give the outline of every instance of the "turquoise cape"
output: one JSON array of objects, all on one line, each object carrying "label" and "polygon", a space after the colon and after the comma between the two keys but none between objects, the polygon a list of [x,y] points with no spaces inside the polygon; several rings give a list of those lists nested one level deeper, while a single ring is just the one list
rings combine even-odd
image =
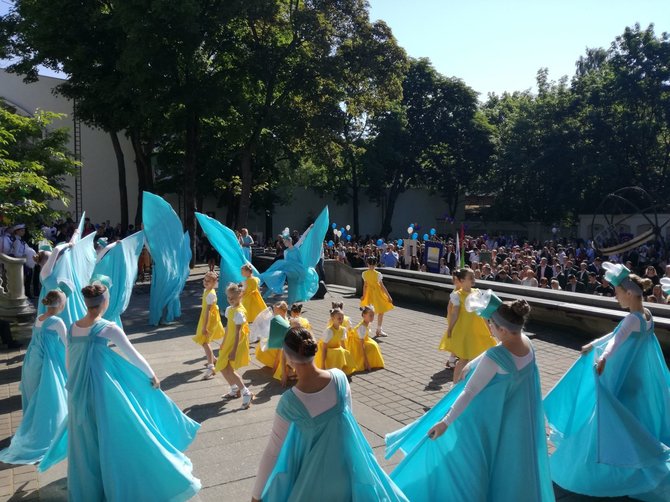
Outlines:
[{"label": "turquoise cape", "polygon": [[595,345],[592,351],[578,359],[545,398],[544,405],[551,432],[551,440],[557,448],[551,458],[552,479],[560,486],[573,492],[600,497],[628,496],[643,500],[670,500],[670,397],[670,375],[652,325],[647,331],[643,314],[633,313],[641,322],[640,330],[631,334],[628,338],[607,361],[603,374],[599,378],[594,370],[595,362],[609,341],[621,327],[621,322],[611,335]]},{"label": "turquoise cape", "polygon": [[181,316],[180,296],[188,277],[189,263],[191,259],[190,241],[187,234],[183,232],[181,221],[170,205],[162,198],[148,192],[143,192],[143,225],[147,243],[153,262],[150,299],[149,324],[158,325],[162,319],[166,322],[172,322]]},{"label": "turquoise cape", "polygon": [[291,424],[274,468],[262,493],[262,500],[268,502],[291,501],[344,502],[350,501],[363,502],[377,502],[408,501],[379,465],[370,446],[361,431],[347,402],[347,380],[345,374],[339,370],[330,370],[337,386],[338,402],[334,407],[315,417],[311,417],[299,398],[290,390],[283,394],[277,408],[278,415]]},{"label": "turquoise cape", "polygon": [[[65,308],[59,315],[68,329],[73,322],[83,317],[87,311],[81,292],[82,288],[87,285],[93,273],[96,257],[94,246],[95,233],[91,233],[82,239],[76,240],[74,246],[63,250],[50,275],[42,281],[42,286],[38,306],[38,316],[46,312],[46,307],[42,304],[42,300],[50,290],[57,289],[59,282],[64,282],[71,286],[73,292],[68,296]],[[85,215],[83,215],[80,227],[82,226]]]},{"label": "turquoise cape", "polygon": [[95,266],[93,275],[99,274],[109,277],[112,283],[109,292],[110,296],[108,308],[103,317],[108,320],[116,323],[119,327],[123,327],[120,316],[128,307],[137,275],[138,269],[138,262],[144,243],[144,232],[138,232],[125,238],[107,252]]},{"label": "turquoise cape", "polygon": [[[228,304],[225,290],[230,283],[239,283],[245,280],[244,276],[241,273],[241,266],[247,263],[251,264],[246,257],[234,232],[229,228],[222,224],[218,221],[204,214],[196,212],[196,217],[203,231],[207,237],[210,243],[220,255],[220,270],[219,283],[217,293],[217,302],[221,311],[224,311]],[[253,275],[258,277],[259,273],[252,264]]]},{"label": "turquoise cape", "polygon": [[288,283],[288,304],[310,300],[318,290],[319,278],[315,268],[320,259],[324,240],[329,224],[329,213],[327,205],[317,218],[301,244],[285,251],[284,258],[275,262],[260,276],[262,281],[266,284],[271,292],[275,294],[282,294],[285,282]]},{"label": "turquoise cape", "polygon": [[550,475],[538,368],[534,362],[518,371],[509,352],[501,344],[488,350],[485,354],[498,364],[508,374],[497,374],[475,398],[439,439],[431,440],[427,435],[428,431],[445,416],[463,390],[474,370],[470,371],[466,379],[458,384],[429,411],[414,423],[386,436],[387,459],[399,449],[406,455],[390,476],[412,502],[429,501],[438,500],[539,502],[555,500]]},{"label": "turquoise cape", "polygon": [[67,383],[68,397],[68,418],[39,467],[41,472],[68,457],[68,488],[70,501],[96,501],[165,500],[176,501],[189,500],[200,488],[200,481],[192,475],[192,463],[183,453],[195,437],[199,424],[184,415],[163,391],[152,388],[148,376],[110,348],[107,339],[97,336],[110,322],[101,319],[92,327],[88,336],[77,338],[68,333],[68,352],[70,375]]},{"label": "turquoise cape", "polygon": [[54,328],[56,320],[53,316],[46,319],[40,328],[33,327],[32,337],[23,362],[20,387],[23,415],[21,422],[8,448],[0,452],[0,462],[13,464],[31,464],[40,462],[54,439],[59,428],[67,419],[67,404],[65,354],[65,348]]}]

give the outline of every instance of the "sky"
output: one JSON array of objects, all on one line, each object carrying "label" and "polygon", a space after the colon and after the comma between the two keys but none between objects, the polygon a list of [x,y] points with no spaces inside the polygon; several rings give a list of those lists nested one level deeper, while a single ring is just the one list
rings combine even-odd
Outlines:
[{"label": "sky", "polygon": [[587,48],[607,47],[629,26],[639,23],[643,29],[653,22],[657,36],[664,32],[670,32],[670,0],[368,0],[370,4],[370,19],[382,19],[391,27],[398,42],[411,57],[428,57],[439,72],[447,76],[460,78],[480,94],[480,99],[485,99],[489,92],[519,91],[535,88],[535,79],[538,69],[548,67],[550,79],[557,80],[564,75],[573,76],[575,69],[575,63]]},{"label": "sky", "polygon": [[[480,94],[480,99],[485,99],[489,92],[519,91],[535,88],[535,77],[540,68],[547,67],[551,80],[557,80],[564,75],[573,76],[575,63],[588,47],[608,47],[626,27],[639,23],[644,29],[652,22],[658,35],[665,31],[670,32],[670,0],[369,0],[371,20],[382,19],[391,27],[400,45],[413,57],[428,57],[441,74],[460,78]],[[0,0],[0,14],[6,13],[10,5],[9,0]]]}]

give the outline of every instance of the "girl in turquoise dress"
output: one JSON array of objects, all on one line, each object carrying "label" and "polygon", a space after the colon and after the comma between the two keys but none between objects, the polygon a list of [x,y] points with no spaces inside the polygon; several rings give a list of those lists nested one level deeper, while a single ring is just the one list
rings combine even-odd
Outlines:
[{"label": "girl in turquoise dress", "polygon": [[465,379],[459,383],[432,409],[417,421],[386,436],[387,458],[400,448],[406,456],[390,476],[412,502],[439,500],[480,501],[548,502],[554,500],[545,433],[539,375],[531,342],[520,332],[531,309],[524,299],[504,304],[490,292],[471,293],[466,301],[466,308],[476,311],[490,322],[491,331],[501,342],[464,366]]},{"label": "girl in turquoise dress", "polygon": [[603,263],[606,278],[615,288],[617,302],[630,311],[612,332],[583,347],[581,356],[543,400],[552,438],[556,449],[551,458],[552,479],[559,485],[572,492],[599,497],[628,496],[639,500],[670,501],[670,374],[654,331],[654,323],[650,312],[643,307],[642,296],[645,289],[651,286],[651,281],[634,275],[623,265]]},{"label": "girl in turquoise dress", "polygon": [[283,394],[276,411],[270,441],[261,461],[252,495],[254,501],[304,501],[337,502],[354,500],[358,502],[408,501],[379,465],[370,446],[361,431],[352,413],[350,388],[344,373],[338,369],[320,370],[313,364],[318,345],[311,334],[302,327],[291,328],[285,337],[283,350],[287,359],[298,375],[298,384]]},{"label": "girl in turquoise dress", "polygon": [[[41,472],[68,456],[68,492],[70,501],[130,501],[134,500],[181,501],[191,498],[200,488],[200,481],[192,475],[192,464],[183,452],[194,439],[199,425],[184,415],[160,389],[160,382],[144,358],[136,351],[118,326],[102,318],[109,302],[108,290],[104,285],[97,283],[81,289],[88,309],[85,317],[74,323],[68,334],[68,414],[67,427],[61,427],[59,436],[54,442],[39,467]],[[111,340],[129,359],[122,358],[108,346]]]},{"label": "girl in turquoise dress", "polygon": [[54,439],[59,428],[67,419],[67,404],[65,354],[66,327],[58,315],[65,307],[67,299],[63,291],[53,290],[43,295],[42,303],[47,311],[37,318],[33,327],[32,337],[23,362],[20,387],[22,402],[23,417],[9,447],[0,453],[0,462],[15,464],[34,464],[41,460]]}]

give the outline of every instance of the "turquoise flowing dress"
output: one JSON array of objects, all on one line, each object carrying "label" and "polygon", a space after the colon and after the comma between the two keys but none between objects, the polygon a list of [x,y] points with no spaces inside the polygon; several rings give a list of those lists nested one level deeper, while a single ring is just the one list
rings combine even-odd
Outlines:
[{"label": "turquoise flowing dress", "polygon": [[635,332],[608,358],[603,374],[599,377],[594,370],[595,363],[609,341],[621,327],[621,322],[610,336],[596,343],[593,350],[579,358],[545,398],[544,405],[551,432],[551,440],[557,448],[551,458],[552,479],[559,485],[572,492],[601,497],[629,496],[637,499],[670,501],[670,375],[653,328],[653,322],[648,330],[643,314],[633,313],[640,320],[641,328]]},{"label": "turquoise flowing dress", "polygon": [[44,471],[63,459],[68,458],[68,489],[70,501],[180,501],[187,500],[200,490],[200,481],[192,475],[192,462],[182,453],[194,439],[200,425],[182,413],[169,397],[160,390],[152,388],[149,379],[143,372],[108,347],[108,340],[98,335],[110,322],[102,319],[92,326],[89,336],[75,337],[68,333],[69,380],[67,384],[69,413],[66,427],[61,427],[59,437],[52,445],[39,467],[39,471]]},{"label": "turquoise flowing dress", "polygon": [[162,319],[166,322],[172,322],[181,316],[181,306],[179,297],[186,283],[191,258],[190,241],[188,235],[184,233],[180,219],[170,205],[162,198],[148,192],[143,192],[143,225],[148,247],[153,261],[150,296],[149,323],[153,325],[158,325]]},{"label": "turquoise flowing dress", "polygon": [[329,219],[328,207],[326,206],[317,218],[302,243],[298,246],[285,250],[284,258],[273,263],[265,272],[260,275],[261,279],[268,287],[270,292],[277,294],[283,294],[284,283],[288,284],[288,300],[289,305],[310,300],[318,291],[319,283],[319,278],[315,268],[321,257],[323,242],[328,229]]},{"label": "turquoise flowing dress", "polygon": [[288,391],[283,394],[277,408],[278,415],[291,424],[274,468],[269,477],[262,494],[263,502],[304,501],[333,502],[375,502],[408,501],[379,465],[370,446],[361,431],[347,402],[347,390],[348,384],[345,374],[339,370],[333,369],[331,373],[336,384],[338,397],[336,406],[313,418],[293,391]]},{"label": "turquoise flowing dress", "polygon": [[109,307],[102,318],[116,323],[119,327],[123,328],[120,316],[128,307],[131,297],[138,270],[138,262],[144,243],[144,232],[138,232],[127,237],[107,252],[95,266],[93,275],[104,275],[111,279],[112,284],[109,290],[110,298]]},{"label": "turquoise flowing dress", "polygon": [[67,416],[67,406],[65,348],[55,328],[58,318],[53,316],[46,319],[40,328],[33,327],[31,341],[27,349],[22,367],[20,388],[23,414],[22,420],[8,448],[0,452],[0,462],[13,464],[33,464],[41,461],[54,439],[60,426],[65,423]]},{"label": "turquoise flowing dress", "polygon": [[470,371],[466,379],[458,384],[428,412],[415,422],[386,436],[387,459],[400,449],[406,456],[391,474],[391,478],[412,502],[441,500],[539,502],[555,500],[550,473],[542,406],[539,372],[534,361],[518,371],[509,351],[501,345],[488,349],[486,354],[508,374],[497,374],[474,398],[443,435],[435,440],[428,438],[427,432],[445,416],[463,390],[474,370]]},{"label": "turquoise flowing dress", "polygon": [[[241,272],[241,267],[247,263],[251,264],[244,253],[234,232],[229,228],[222,224],[218,221],[204,214],[196,212],[196,217],[203,231],[207,237],[210,243],[220,255],[220,271],[218,288],[217,293],[217,302],[221,311],[224,311],[228,304],[225,290],[230,283],[239,283],[244,281],[245,279]],[[260,275],[252,264],[252,274],[257,277]]]}]

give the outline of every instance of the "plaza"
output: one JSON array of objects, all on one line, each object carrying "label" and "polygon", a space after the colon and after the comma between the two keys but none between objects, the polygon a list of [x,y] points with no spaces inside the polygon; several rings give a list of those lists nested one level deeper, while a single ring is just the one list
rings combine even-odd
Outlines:
[{"label": "plaza", "polygon": [[[201,349],[191,341],[200,311],[201,279],[207,267],[198,265],[193,271],[181,296],[183,315],[179,322],[154,329],[147,325],[149,284],[137,285],[130,305],[123,318],[125,328],[132,342],[151,364],[161,381],[161,387],[188,416],[201,423],[201,429],[187,453],[194,465],[194,474],[201,480],[203,488],[194,500],[231,502],[249,500],[260,458],[267,443],[277,402],[284,389],[272,377],[269,369],[261,367],[255,360],[244,370],[243,378],[257,396],[249,410],[241,410],[240,400],[222,401],[221,396],[228,388],[221,377],[208,381],[201,380],[204,360]],[[384,435],[414,421],[435,404],[451,387],[451,370],[445,369],[445,354],[436,349],[445,329],[444,306],[400,303],[387,317],[385,327],[390,337],[379,340],[386,365],[386,369],[354,375],[351,380],[354,414],[382,466],[389,472],[402,458],[401,454],[384,461]],[[3,464],[0,473],[0,500],[29,501],[67,501],[65,461],[48,472],[37,474],[35,466],[12,467]],[[536,351],[545,395],[578,356],[578,349],[589,339],[573,333],[550,331],[544,326],[531,324],[527,327]],[[0,437],[3,448],[21,420],[21,401],[18,389],[22,359],[25,349],[0,353]],[[355,320],[358,316],[358,301],[352,289],[332,284],[325,299],[306,302],[304,316],[311,321],[314,333],[320,333],[326,323],[331,301],[345,301],[345,312]],[[598,499],[573,495],[556,488],[557,501],[585,501]],[[17,337],[27,343],[30,328],[22,327]]]}]

